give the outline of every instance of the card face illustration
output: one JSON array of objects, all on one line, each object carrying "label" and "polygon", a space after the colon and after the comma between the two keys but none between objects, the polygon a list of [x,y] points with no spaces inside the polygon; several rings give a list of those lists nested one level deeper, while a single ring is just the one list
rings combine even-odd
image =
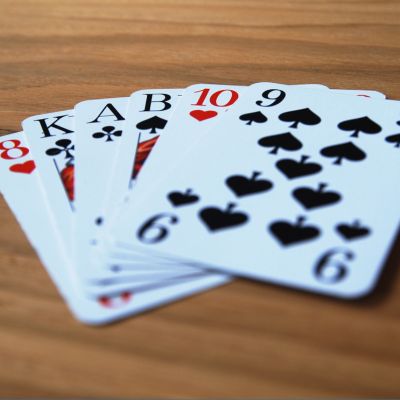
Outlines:
[{"label": "card face illustration", "polygon": [[174,171],[169,180],[160,183],[135,210],[128,210],[113,231],[120,243],[130,242],[136,249],[182,260],[202,262],[213,268],[253,278],[346,298],[362,296],[370,291],[376,282],[399,225],[397,200],[400,190],[393,182],[398,178],[398,149],[396,136],[399,130],[400,108],[398,102],[369,99],[262,83],[251,86],[236,105]]}]

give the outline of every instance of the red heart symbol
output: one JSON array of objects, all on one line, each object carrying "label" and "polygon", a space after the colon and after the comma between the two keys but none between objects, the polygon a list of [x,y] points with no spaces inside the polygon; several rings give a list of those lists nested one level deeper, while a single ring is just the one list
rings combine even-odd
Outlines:
[{"label": "red heart symbol", "polygon": [[130,292],[124,292],[114,297],[112,297],[104,296],[99,298],[98,301],[99,302],[101,306],[109,308],[117,308],[122,306],[131,301],[134,295]]},{"label": "red heart symbol", "polygon": [[15,164],[11,166],[10,166],[9,170],[13,172],[20,173],[30,174],[36,167],[35,163],[33,160],[29,160],[25,162],[20,164]]},{"label": "red heart symbol", "polygon": [[208,111],[198,110],[194,110],[190,112],[190,116],[191,116],[197,120],[199,121],[203,121],[214,117],[218,115],[219,114],[215,111]]}]

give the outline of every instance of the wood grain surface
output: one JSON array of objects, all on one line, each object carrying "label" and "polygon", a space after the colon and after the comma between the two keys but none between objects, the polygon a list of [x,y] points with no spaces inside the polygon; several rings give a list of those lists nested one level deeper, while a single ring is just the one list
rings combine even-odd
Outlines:
[{"label": "wood grain surface", "polygon": [[[1,199],[0,209],[0,396],[99,397],[301,397],[307,396],[400,397],[400,278],[397,270],[400,262],[400,246],[397,242],[377,291],[363,301],[345,302],[243,280],[104,328],[92,328],[81,325],[72,318],[7,207]],[[195,1],[115,0],[102,1],[34,0],[0,0],[0,127],[2,134],[20,130],[20,120],[31,115],[67,109],[83,99],[127,96],[134,90],[157,87],[183,87],[199,82],[245,84],[260,81],[274,81],[284,83],[320,83],[337,88],[375,89],[384,92],[389,98],[400,99],[400,1],[316,0],[199,0]]]}]

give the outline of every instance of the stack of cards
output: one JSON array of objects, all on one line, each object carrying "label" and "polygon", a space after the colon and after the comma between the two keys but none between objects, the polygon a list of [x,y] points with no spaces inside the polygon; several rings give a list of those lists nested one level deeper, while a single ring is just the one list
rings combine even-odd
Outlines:
[{"label": "stack of cards", "polygon": [[184,89],[156,89],[136,91],[130,97],[90,100],[79,103],[72,109],[30,117],[22,122],[22,131],[0,137],[0,180],[2,193],[70,309],[79,320],[91,324],[101,324],[148,310],[227,283],[237,276],[343,298],[356,298],[370,292],[377,281],[399,226],[400,187],[396,183],[399,176],[400,138],[400,104],[375,91],[349,90],[332,90],[322,85],[286,85],[263,82],[248,87],[204,84],[197,84]]}]

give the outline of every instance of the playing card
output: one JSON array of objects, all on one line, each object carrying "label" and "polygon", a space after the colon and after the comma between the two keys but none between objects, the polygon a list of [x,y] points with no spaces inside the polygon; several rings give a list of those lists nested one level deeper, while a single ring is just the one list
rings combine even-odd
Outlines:
[{"label": "playing card", "polygon": [[[152,156],[151,160],[146,166],[146,172],[140,175],[141,181],[137,190],[141,197],[146,197],[146,188],[149,182],[166,176],[165,168],[171,168],[170,156],[173,152],[173,147],[185,149],[184,154],[191,146],[191,142],[195,142],[201,134],[203,134],[209,130],[215,122],[216,119],[204,119],[200,125],[193,124],[187,131],[182,129],[187,118],[192,123],[191,112],[195,111],[193,104],[199,103],[196,101],[198,94],[205,85],[195,85],[188,88],[183,94],[179,93],[179,96],[185,95],[184,100],[180,106],[178,112],[171,123],[176,125],[171,129],[169,124],[167,127],[172,131],[169,135],[163,142],[164,150],[162,148]],[[123,268],[124,259],[130,260],[138,258],[137,251],[127,245],[114,250],[104,249],[112,257],[116,257],[118,264],[118,272]],[[332,92],[349,95],[354,95],[373,98],[385,98],[385,95],[379,92],[370,90],[353,90],[331,89]],[[131,100],[131,104],[140,103],[140,99],[144,96],[146,103],[143,109],[150,106],[148,90],[142,92],[138,92],[135,98],[135,102]],[[125,124],[132,126],[139,120],[133,110],[139,107],[131,107],[128,118],[132,118]],[[307,89],[330,89],[325,86],[317,84],[294,85]],[[120,162],[118,170],[126,169],[124,165],[130,165],[129,154],[128,156],[129,162]],[[115,269],[114,263],[105,263],[106,269]],[[178,164],[181,154],[173,156]],[[236,87],[236,91],[240,94],[244,87]],[[174,264],[178,269],[183,267],[179,264]],[[118,157],[122,160],[127,159],[125,150],[125,157]],[[164,99],[166,95],[162,93],[160,100]],[[171,117],[164,116],[167,122]],[[133,267],[129,266],[127,270],[132,271]],[[163,130],[169,131],[164,124]],[[150,155],[146,150],[146,159]],[[207,87],[206,90],[211,90],[213,87]],[[169,167],[161,168],[161,164]],[[180,143],[178,143],[177,137],[180,137]],[[217,84],[216,89],[222,88]],[[184,132],[180,136],[178,132]],[[152,150],[155,142],[151,146]],[[110,190],[111,194],[115,191]],[[167,96],[168,102],[171,102]],[[169,109],[164,111],[170,112]],[[214,91],[218,94],[218,90]],[[173,97],[171,93],[169,97]]]},{"label": "playing card", "polygon": [[112,172],[113,179],[111,179],[106,202],[107,214],[112,215],[118,206],[130,193],[134,185],[133,184],[152,149],[156,143],[160,135],[164,130],[170,117],[171,117],[178,104],[183,91],[182,89],[148,89],[135,92],[130,96],[126,113],[126,119],[123,130],[126,132],[121,138]]},{"label": "playing card", "polygon": [[[157,272],[162,272],[163,269],[183,271],[187,274],[199,265],[194,265],[189,268],[188,264],[179,263],[175,260],[170,261],[163,259],[152,257],[149,253],[144,256],[127,246],[118,248],[115,252],[109,250],[106,246],[102,246],[103,251],[111,258],[111,262],[105,262],[104,265],[106,271],[118,273],[116,277],[108,276],[104,279],[97,279],[96,282],[112,282],[121,281],[125,285],[131,280],[128,278],[124,280],[120,275],[131,274],[141,271],[148,265],[150,260],[155,263],[163,264],[157,267]],[[142,118],[140,112],[151,107],[151,101],[153,98],[150,91],[142,91],[134,93],[131,99],[131,107],[128,113],[126,125],[135,126],[139,129],[145,128],[150,131],[156,130],[153,126],[145,125],[143,127],[143,122],[153,121],[154,115],[149,118]],[[157,100],[162,100],[159,109],[164,111],[162,125],[164,130],[173,107],[168,107],[174,97],[173,93],[169,92],[157,90],[158,95],[154,99],[157,106]],[[131,157],[125,149],[130,146],[125,146],[121,149],[128,157],[125,156],[125,162],[120,163],[119,169],[122,170],[123,165],[132,165]],[[300,87],[326,89],[321,85],[299,85]],[[379,92],[363,91],[362,95],[380,96]],[[358,91],[344,91],[348,94],[362,94]],[[143,139],[143,132],[141,135],[141,142],[146,144],[147,138]],[[140,258],[144,258],[144,264],[139,263]],[[124,160],[124,157],[118,157],[118,160]],[[169,159],[165,159],[165,163],[169,163]],[[96,269],[101,263],[96,263]],[[137,169],[133,176],[137,176]],[[178,97],[181,94],[176,90]],[[149,173],[146,178],[150,179]],[[154,136],[156,133],[149,133]],[[196,89],[191,93],[196,93]],[[143,104],[139,108],[138,104]],[[125,131],[130,131],[128,127]],[[342,92],[340,89],[336,91]],[[160,163],[160,159],[156,160]],[[139,165],[143,165],[142,161]]]},{"label": "playing card", "polygon": [[[75,162],[76,166],[75,177],[75,196],[76,208],[75,231],[76,245],[82,247],[83,254],[88,254],[92,242],[96,236],[96,228],[105,223],[105,203],[110,183],[113,179],[113,167],[120,141],[124,139],[123,128],[128,102],[127,98],[104,99],[89,100],[77,104],[74,109],[75,117],[75,128],[76,134],[75,141],[76,151]],[[137,140],[130,142],[132,154],[136,151]],[[83,256],[81,253],[78,257]]]},{"label": "playing card", "polygon": [[219,285],[228,282],[218,274],[209,274],[205,277],[198,274],[196,278],[186,279],[177,279],[164,286],[143,292],[137,292],[127,291],[110,296],[102,296],[95,300],[89,299],[82,294],[74,284],[71,274],[71,269],[62,245],[61,236],[54,223],[54,219],[50,217],[48,205],[43,191],[35,161],[28,147],[26,139],[21,131],[13,134],[2,136],[0,140],[0,190],[28,238],[37,252],[47,271],[65,299],[74,315],[83,322],[90,324],[102,324],[145,311]]},{"label": "playing card", "polygon": [[[100,253],[104,246],[99,246],[103,241],[102,235],[107,234],[107,221],[115,215],[122,202],[126,201],[132,190],[136,179],[147,157],[150,153],[159,136],[163,131],[168,121],[179,102],[183,89],[147,89],[132,93],[129,99],[124,125],[114,161],[114,165],[112,169],[112,178],[109,182],[106,199],[105,212],[108,217],[96,239],[98,249],[94,257],[99,257]],[[151,262],[151,258],[146,256],[146,263]],[[139,270],[143,264],[136,263]],[[132,267],[124,270],[132,271]],[[160,269],[157,266],[153,268]]]},{"label": "playing card", "polygon": [[85,101],[76,105],[74,110],[75,114],[76,147],[75,166],[75,193],[76,223],[74,236],[83,253],[77,256],[81,263],[85,264],[87,255],[94,246],[98,247],[101,241],[101,235],[99,231],[103,230],[107,222],[132,187],[132,182],[144,161],[143,153],[150,151],[149,138],[154,141],[162,128],[166,124],[166,120],[155,114],[168,113],[163,117],[168,117],[171,113],[172,105],[176,105],[181,91],[173,89],[140,91],[131,97],[131,103],[128,110],[128,98],[102,99]]},{"label": "playing card", "polygon": [[74,171],[73,111],[67,110],[63,111],[34,116],[26,119],[22,122],[23,129],[31,152],[33,156],[43,184],[46,189],[46,195],[51,210],[51,214],[59,231],[64,245],[72,253],[72,214],[74,207],[73,179]]},{"label": "playing card", "polygon": [[[106,270],[117,271],[120,275],[122,270],[130,273],[135,270],[135,266],[131,265],[130,259],[136,261],[140,259],[140,255],[133,249],[128,246],[121,246],[117,249],[111,250],[103,246],[102,249],[112,259],[112,263],[104,263]],[[147,108],[151,108],[152,91],[141,91],[134,93],[131,97],[131,106],[129,110],[126,125],[133,126],[142,123],[141,111],[137,112],[138,109],[143,110]],[[157,95],[155,103],[157,107],[157,101],[161,101],[160,109],[164,112],[163,116],[166,124],[163,123],[163,131],[165,129],[167,122],[170,118],[171,109],[176,104],[170,100],[174,98],[173,93],[162,90],[156,90]],[[332,89],[332,92],[344,94],[378,98],[384,98],[383,94],[375,91],[365,90],[350,90]],[[124,146],[121,151],[125,153],[125,161],[119,164],[118,170],[127,169],[125,165],[131,165],[132,161],[132,156],[125,150],[128,146]],[[328,89],[321,85],[297,85],[298,87],[320,89]],[[168,159],[162,160],[156,156],[156,163],[160,164],[164,162],[166,165],[170,165],[169,156],[166,152]],[[167,267],[170,269],[174,268],[181,269],[182,265],[177,263],[176,260]],[[187,115],[191,111],[183,112],[181,107],[181,115]],[[187,92],[191,95],[196,93],[197,89]],[[143,187],[139,186],[139,193],[144,193]],[[166,100],[168,104],[172,103],[172,107],[168,108],[165,104]],[[156,173],[156,168],[148,167]],[[118,157],[117,160],[124,160],[124,157]],[[150,175],[148,172],[147,179],[150,180]],[[190,108],[193,101],[189,101]],[[145,257],[152,257],[148,253]],[[140,269],[142,265],[136,264]],[[146,117],[143,121],[149,121]],[[153,261],[160,262],[160,259]],[[139,108],[138,104],[143,104]],[[156,175],[161,175],[158,171]],[[115,191],[110,190],[111,194]],[[145,155],[148,156],[147,150]],[[163,170],[159,167],[159,171]],[[162,263],[166,262],[163,259]],[[173,131],[171,134],[175,135]],[[141,148],[139,144],[138,149]],[[150,147],[153,148],[154,144]],[[124,180],[127,181],[126,177]]]},{"label": "playing card", "polygon": [[[176,106],[177,101],[181,94],[179,90],[147,90],[134,93],[131,97],[130,105],[127,112],[127,120],[125,126],[130,126],[124,130],[128,132],[135,126],[138,129],[148,131],[151,133],[140,132],[140,143],[144,143],[147,157],[149,151],[154,145],[160,132],[164,131],[168,121],[171,117],[171,112]],[[132,250],[129,246],[121,247],[114,251],[110,251],[105,245],[100,248],[110,257],[112,261],[103,263],[106,271],[113,272],[117,272],[115,279],[110,275],[96,282],[108,282],[123,281],[121,275],[130,274],[142,271],[149,265],[149,261],[165,264],[166,260],[154,258],[150,254],[142,255]],[[122,171],[116,175],[124,176],[123,170],[132,170],[126,166],[132,166],[132,154],[126,150],[131,146],[120,146],[121,153],[126,155],[117,157],[119,164],[117,171]],[[184,267],[186,274],[194,268],[199,266],[191,267],[191,270],[187,270],[188,265],[181,264],[174,260],[165,265],[156,267],[159,273],[166,268],[171,271],[176,269],[183,272]],[[333,90],[334,92],[367,96],[372,97],[379,97],[384,96],[378,92],[350,90],[346,91],[338,90]],[[143,164],[144,157],[136,157],[136,167],[133,176],[136,177],[139,169]],[[302,87],[321,88],[321,85],[299,85]],[[149,116],[143,117],[145,110],[153,113]],[[128,182],[129,176],[125,175],[124,182]],[[144,258],[144,264],[140,264],[139,260]],[[152,143],[151,147],[146,145],[148,141]],[[126,183],[124,192],[128,193],[132,190],[126,190]],[[110,190],[110,193],[115,193],[115,190]],[[142,147],[139,143],[138,150]],[[169,163],[168,158],[164,162]],[[117,184],[117,187],[124,187]],[[96,268],[101,264],[97,263]],[[129,277],[125,282],[129,282]],[[153,124],[158,123],[157,127]],[[130,183],[129,188],[133,187]]]},{"label": "playing card", "polygon": [[[91,257],[92,248],[99,245],[98,240],[99,231],[105,223],[105,204],[110,183],[113,179],[112,173],[119,144],[127,135],[122,134],[128,100],[127,98],[85,100],[74,107],[75,119],[75,147],[76,151],[75,162],[74,190],[75,196],[74,240],[75,244],[75,265],[81,280],[96,285],[88,289],[90,293],[105,293],[104,286],[109,281],[105,275],[101,274],[90,280],[86,280],[85,271],[91,263],[96,264],[98,257]],[[137,289],[141,282],[155,281],[154,270],[149,271],[140,271],[136,274],[136,278],[131,287]],[[131,142],[131,153],[135,154],[137,142],[136,134]]]},{"label": "playing card", "polygon": [[360,98],[356,96],[341,96],[323,91],[313,91],[265,83],[251,86],[233,109],[185,158],[167,180],[160,182],[147,197],[129,207],[117,222],[113,233],[119,242],[128,242],[137,249],[178,258],[182,262],[194,260],[218,269],[253,278],[346,298],[357,297],[368,293],[375,284],[397,230],[399,220],[397,207],[400,191],[393,183],[397,177],[400,107],[398,102]]}]

